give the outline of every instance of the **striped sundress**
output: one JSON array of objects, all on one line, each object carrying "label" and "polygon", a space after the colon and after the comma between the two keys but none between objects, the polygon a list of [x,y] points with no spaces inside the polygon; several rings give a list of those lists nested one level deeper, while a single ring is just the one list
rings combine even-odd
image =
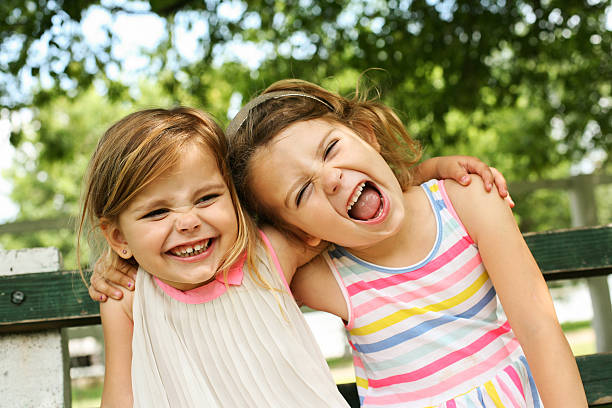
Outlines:
[{"label": "striped sundress", "polygon": [[343,248],[334,246],[324,255],[338,282],[347,302],[349,317],[346,328],[353,353],[357,384],[362,407],[542,407],[541,401],[524,354],[501,309],[495,290],[482,262],[478,249],[464,228],[447,197],[442,181],[431,180],[421,186],[426,193],[436,218],[437,234],[434,246],[422,262],[403,268],[386,268],[359,259]]}]

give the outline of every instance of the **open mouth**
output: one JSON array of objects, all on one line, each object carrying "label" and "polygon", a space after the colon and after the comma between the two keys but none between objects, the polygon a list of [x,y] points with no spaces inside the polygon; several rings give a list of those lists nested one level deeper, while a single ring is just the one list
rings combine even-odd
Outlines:
[{"label": "open mouth", "polygon": [[178,257],[185,258],[196,256],[206,251],[210,246],[214,238],[209,238],[190,245],[183,245],[175,247],[166,252],[170,254]]},{"label": "open mouth", "polygon": [[382,215],[384,207],[384,201],[382,193],[379,190],[374,184],[366,181],[360,184],[354,191],[347,203],[346,209],[350,218],[361,221],[366,221],[378,218]]}]

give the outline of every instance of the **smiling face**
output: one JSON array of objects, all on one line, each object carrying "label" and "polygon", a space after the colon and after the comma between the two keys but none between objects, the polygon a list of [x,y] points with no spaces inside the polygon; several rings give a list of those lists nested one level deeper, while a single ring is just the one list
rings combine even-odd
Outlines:
[{"label": "smiling face", "polygon": [[230,194],[213,156],[207,149],[198,144],[190,143],[185,146],[179,164],[169,169],[139,192],[119,216],[117,225],[113,225],[106,233],[111,245],[120,256],[125,256],[121,248],[127,248],[142,267],[168,284],[182,290],[187,290],[201,285],[214,277],[226,254],[236,240],[238,227],[234,208]]},{"label": "smiling face", "polygon": [[258,201],[272,213],[311,236],[354,249],[367,248],[393,236],[400,228],[404,219],[404,213],[402,189],[389,166],[375,148],[363,140],[352,130],[338,123],[321,119],[296,122],[276,135],[271,142],[257,150],[250,163],[249,181]]}]

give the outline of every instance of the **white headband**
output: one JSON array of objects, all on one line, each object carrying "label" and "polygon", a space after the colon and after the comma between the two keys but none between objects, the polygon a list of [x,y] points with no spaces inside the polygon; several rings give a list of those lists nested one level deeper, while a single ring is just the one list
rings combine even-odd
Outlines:
[{"label": "white headband", "polygon": [[316,100],[324,105],[332,111],[334,110],[333,106],[326,101],[316,96],[300,92],[286,91],[276,91],[274,92],[266,93],[258,96],[250,101],[237,113],[228,126],[226,132],[226,136],[229,138],[235,134],[239,130],[246,120],[251,110],[257,106],[271,99],[279,99],[285,97],[298,96]]}]

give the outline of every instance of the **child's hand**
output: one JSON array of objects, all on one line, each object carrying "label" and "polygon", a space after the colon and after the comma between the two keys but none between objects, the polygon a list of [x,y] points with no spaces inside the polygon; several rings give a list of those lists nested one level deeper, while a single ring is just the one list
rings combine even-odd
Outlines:
[{"label": "child's hand", "polygon": [[475,174],[481,177],[486,191],[490,192],[494,183],[500,196],[505,199],[512,209],[515,204],[509,194],[506,181],[503,175],[496,169],[487,165],[477,158],[469,156],[446,156],[434,158],[437,178],[447,178],[452,179],[465,186],[469,185],[471,180],[468,174]]},{"label": "child's hand", "polygon": [[107,255],[99,257],[94,266],[94,271],[90,279],[90,283],[89,292],[90,296],[93,300],[102,302],[106,301],[108,297],[119,300],[124,294],[115,286],[122,286],[129,290],[133,290],[136,276],[136,269],[131,265],[122,260],[118,262],[111,257]]}]

